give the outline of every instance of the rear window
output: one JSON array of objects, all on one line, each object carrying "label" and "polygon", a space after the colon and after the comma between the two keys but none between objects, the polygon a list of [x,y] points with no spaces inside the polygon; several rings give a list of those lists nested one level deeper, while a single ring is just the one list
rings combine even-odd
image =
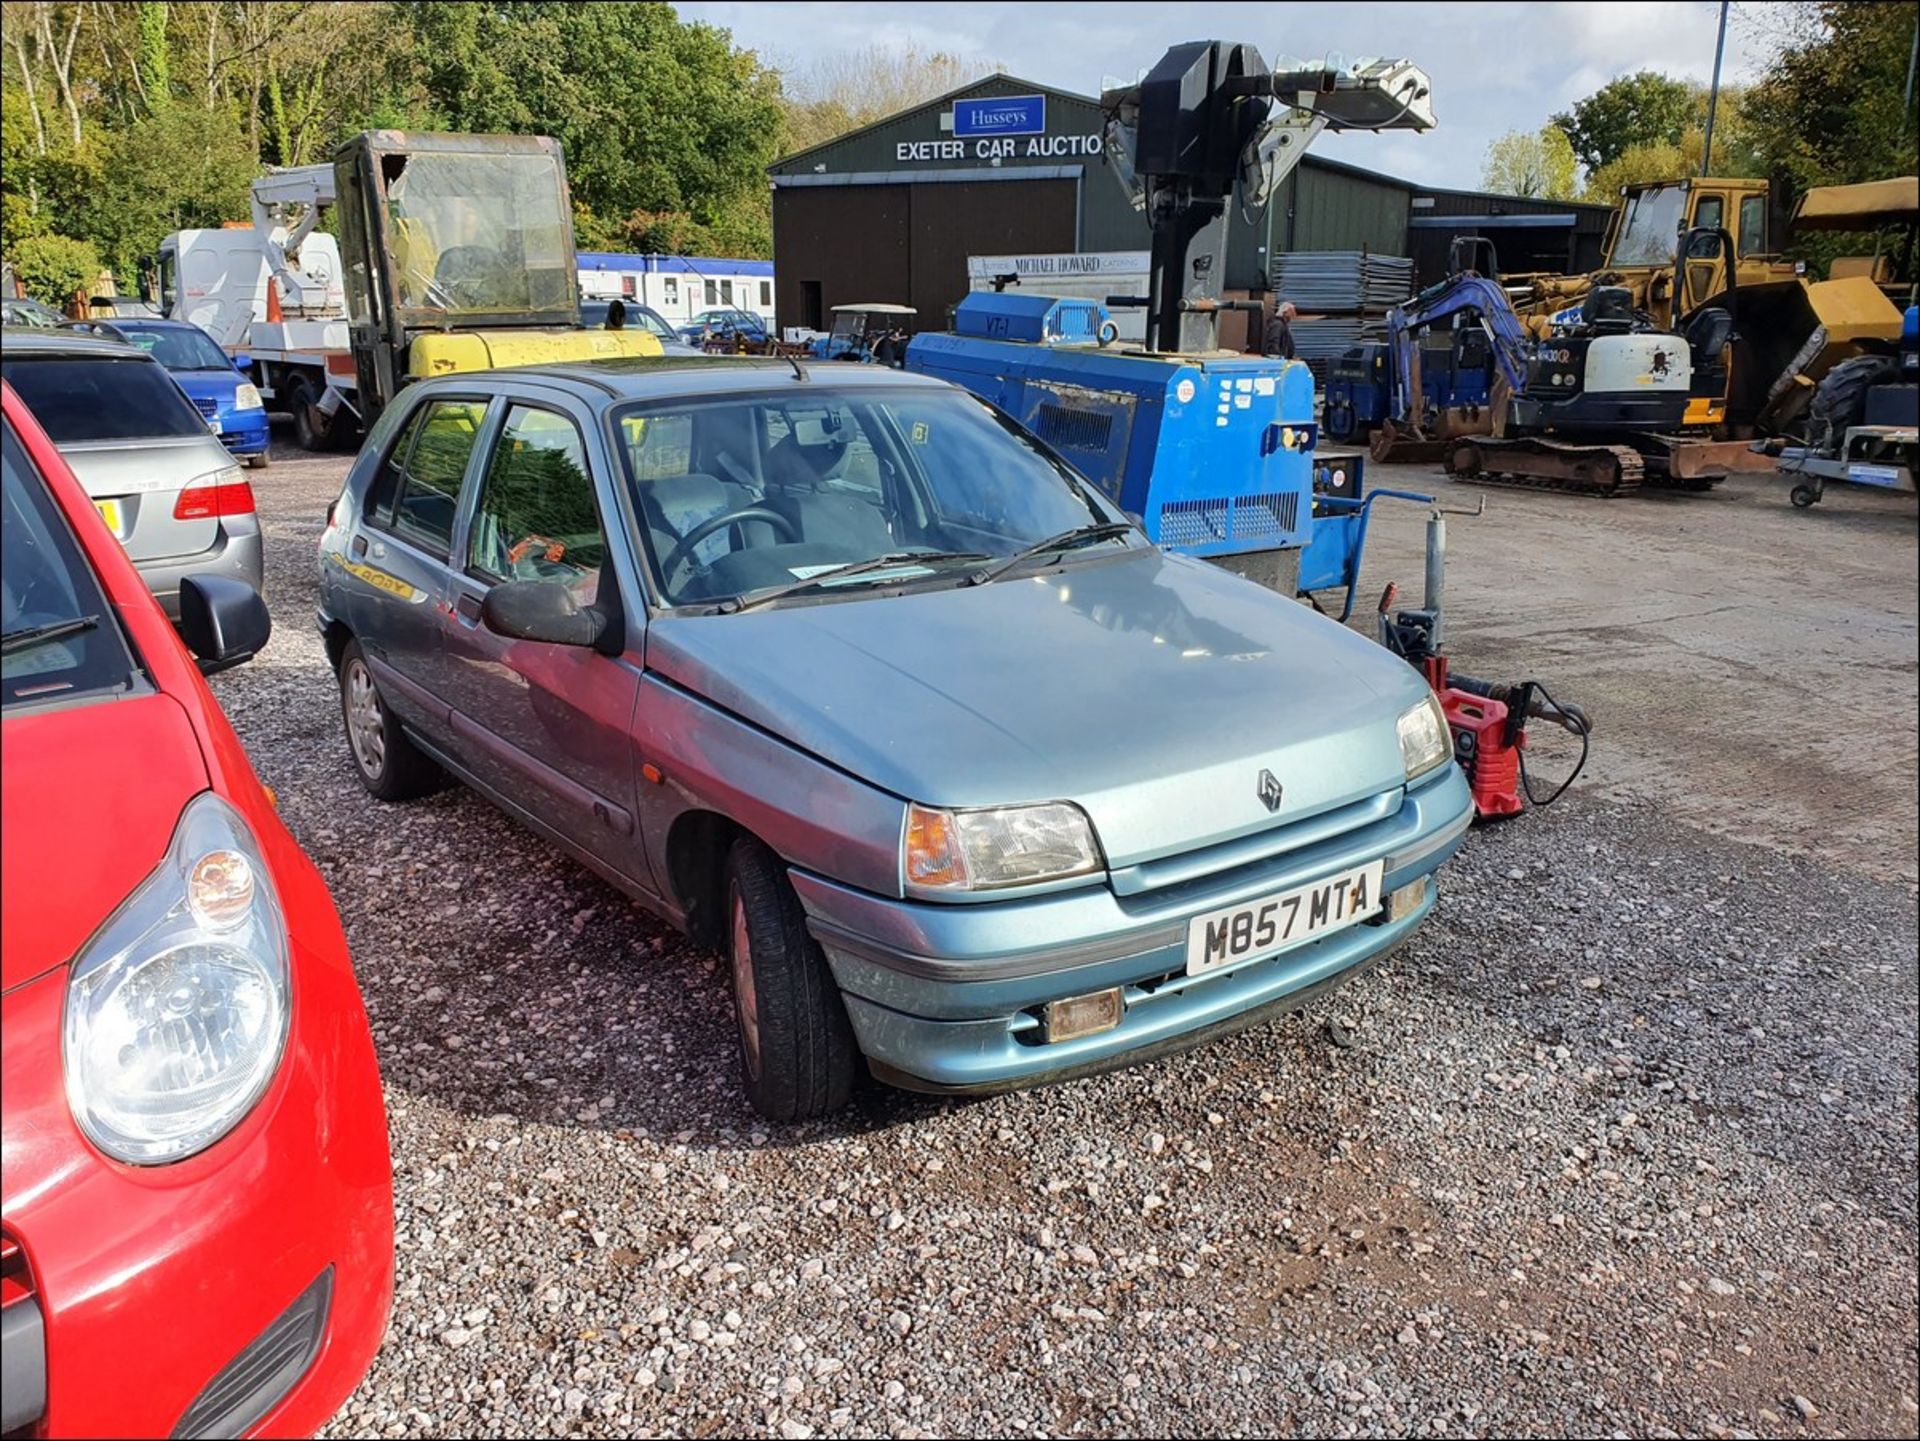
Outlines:
[{"label": "rear window", "polygon": [[43,482],[9,424],[0,438],[4,483],[0,511],[0,705],[7,707],[132,686],[133,661],[98,583]]},{"label": "rear window", "polygon": [[208,435],[208,425],[163,367],[145,357],[24,357],[7,360],[0,370],[56,444]]}]

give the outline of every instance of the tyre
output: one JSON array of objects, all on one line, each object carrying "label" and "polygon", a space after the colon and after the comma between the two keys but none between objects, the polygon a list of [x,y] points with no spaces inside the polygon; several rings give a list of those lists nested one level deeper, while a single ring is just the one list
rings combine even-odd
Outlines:
[{"label": "tyre", "polygon": [[1797,508],[1806,509],[1815,504],[1820,497],[1819,493],[1810,485],[1801,484],[1794,487],[1790,494],[1791,503]]},{"label": "tyre", "polygon": [[368,792],[382,801],[399,802],[428,794],[444,783],[444,771],[414,746],[384,706],[358,641],[351,641],[342,652],[339,679],[343,719],[356,769]]},{"label": "tyre", "polygon": [[313,388],[304,377],[295,377],[288,386],[287,403],[293,419],[296,439],[303,450],[314,453],[324,453],[334,448],[338,422],[323,415],[315,408]]},{"label": "tyre", "polygon": [[265,451],[247,458],[247,464],[249,468],[259,470],[267,468],[270,462],[269,456]]},{"label": "tyre", "polygon": [[822,1117],[844,1106],[850,1097],[858,1068],[858,1052],[842,998],[819,946],[806,928],[803,910],[777,857],[759,841],[743,837],[732,845],[726,861],[727,944],[745,1088],[755,1110],[771,1121],[786,1122]]},{"label": "tyre", "polygon": [[1874,386],[1897,378],[1898,367],[1894,358],[1878,355],[1859,355],[1838,363],[1820,380],[1809,410],[1809,439],[1814,446],[1836,453],[1848,428],[1861,424],[1868,391]]}]

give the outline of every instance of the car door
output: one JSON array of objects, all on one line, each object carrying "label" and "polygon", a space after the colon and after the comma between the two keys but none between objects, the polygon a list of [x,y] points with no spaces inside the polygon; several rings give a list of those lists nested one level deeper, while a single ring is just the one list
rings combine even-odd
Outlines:
[{"label": "car door", "polygon": [[347,542],[340,584],[345,597],[343,618],[362,643],[384,700],[404,719],[444,744],[448,707],[444,635],[448,614],[452,545],[460,494],[478,445],[489,405],[484,395],[436,396],[419,404],[393,442],[365,496],[358,525]]},{"label": "car door", "polygon": [[[492,791],[582,854],[648,891],[652,880],[635,817],[632,723],[640,676],[640,655],[508,638],[489,630],[481,621],[482,602],[492,586],[514,580],[564,585],[583,607],[622,586],[604,515],[614,514],[594,476],[611,479],[584,410],[556,396],[551,400],[509,399],[491,437],[466,513],[461,567],[453,574],[445,656],[454,746],[459,757]],[[643,615],[638,594],[617,596],[621,616]]]}]

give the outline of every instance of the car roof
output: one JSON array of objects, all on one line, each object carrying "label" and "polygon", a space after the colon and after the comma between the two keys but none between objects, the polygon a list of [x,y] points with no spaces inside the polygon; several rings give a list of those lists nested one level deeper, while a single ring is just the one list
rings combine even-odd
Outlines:
[{"label": "car roof", "polygon": [[127,344],[65,330],[7,327],[6,353],[9,357],[26,356],[133,358],[155,363],[147,351]]},{"label": "car roof", "polygon": [[[522,381],[571,390],[590,404],[636,400],[687,398],[763,391],[787,383],[799,383],[795,363],[784,359],[662,356],[567,362],[451,374],[416,384],[437,391],[469,389],[478,381]],[[800,362],[799,369],[815,389],[839,391],[871,387],[908,386],[932,389],[946,389],[945,381],[890,368]]]},{"label": "car roof", "polygon": [[195,330],[202,331],[201,327],[189,321],[143,314],[116,315],[103,319],[101,323],[117,325],[128,325],[151,329]]},{"label": "car roof", "polygon": [[879,313],[916,315],[918,310],[914,307],[893,303],[856,303],[834,306],[831,311],[836,314],[844,312]]}]

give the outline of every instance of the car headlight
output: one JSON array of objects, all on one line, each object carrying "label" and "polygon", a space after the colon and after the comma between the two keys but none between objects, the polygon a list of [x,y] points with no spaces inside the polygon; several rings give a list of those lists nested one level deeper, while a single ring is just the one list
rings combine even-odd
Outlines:
[{"label": "car headlight", "polygon": [[910,805],[903,835],[903,875],[909,886],[933,889],[976,890],[1041,882],[1088,874],[1101,869],[1102,860],[1089,820],[1077,807],[1062,802],[991,809],[951,811]]},{"label": "car headlight", "polygon": [[263,1094],[284,1052],[290,1013],[288,942],[284,919],[260,849],[244,818],[226,801],[207,791],[186,806],[163,861],[102,927],[72,967],[66,1003],[63,1055],[67,1101],[80,1129],[104,1154],[137,1165],[176,1161],[203,1150],[238,1124]]},{"label": "car headlight", "polygon": [[1406,780],[1410,781],[1446,763],[1453,756],[1451,732],[1438,698],[1429,691],[1422,701],[1400,715],[1397,722],[1398,738],[1405,768]]},{"label": "car headlight", "polygon": [[263,408],[263,402],[259,389],[253,383],[240,383],[234,393],[234,408],[238,410],[254,410]]}]

